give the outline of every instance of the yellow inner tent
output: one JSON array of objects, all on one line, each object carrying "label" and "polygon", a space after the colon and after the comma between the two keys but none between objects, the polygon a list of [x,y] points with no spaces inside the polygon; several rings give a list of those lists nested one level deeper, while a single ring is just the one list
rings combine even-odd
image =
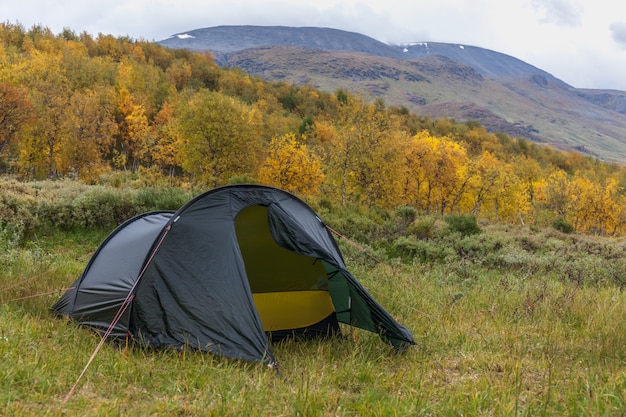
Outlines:
[{"label": "yellow inner tent", "polygon": [[322,262],[315,258],[304,256],[280,247],[272,238],[268,222],[267,207],[258,205],[248,207],[241,211],[236,218],[235,225],[240,248],[245,265],[246,272],[256,307],[265,331],[289,330],[307,327],[322,321],[335,311],[328,289],[328,277]]}]

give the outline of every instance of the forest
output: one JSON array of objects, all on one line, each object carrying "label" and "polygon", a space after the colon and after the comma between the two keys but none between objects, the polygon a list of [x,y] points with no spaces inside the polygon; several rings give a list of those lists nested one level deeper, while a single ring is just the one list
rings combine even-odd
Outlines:
[{"label": "forest", "polygon": [[[119,184],[131,178],[142,187],[176,187],[186,190],[204,190],[224,184],[256,182],[279,187],[304,198],[349,207],[377,208],[392,210],[407,206],[424,215],[470,215],[496,223],[536,226],[603,236],[626,235],[626,171],[622,165],[604,162],[575,152],[566,152],[500,133],[489,133],[475,121],[435,120],[377,100],[368,100],[341,89],[328,93],[310,86],[265,81],[233,68],[220,68],[209,54],[168,49],[151,42],[101,34],[94,36],[65,29],[57,35],[40,25],[27,29],[19,24],[0,23],[0,175],[23,182],[63,178],[87,184]],[[1,210],[0,224],[14,213]]]}]

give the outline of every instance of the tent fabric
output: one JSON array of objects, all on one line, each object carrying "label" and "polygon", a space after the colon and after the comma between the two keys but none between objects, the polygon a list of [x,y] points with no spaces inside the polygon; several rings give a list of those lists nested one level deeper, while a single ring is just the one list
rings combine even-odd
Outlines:
[{"label": "tent fabric", "polygon": [[[136,281],[145,260],[156,238],[175,211],[155,211],[134,217],[120,225],[108,236],[91,257],[83,273],[57,302],[52,308],[58,315],[69,315],[83,325],[104,333],[110,326],[112,319],[116,315]],[[128,310],[111,331],[112,337],[125,337],[129,324]]]},{"label": "tent fabric", "polygon": [[149,347],[189,347],[229,357],[275,364],[269,338],[281,334],[322,334],[337,330],[337,321],[377,333],[383,340],[400,350],[414,343],[411,333],[392,318],[347,270],[336,242],[322,221],[306,203],[286,191],[260,185],[234,185],[213,189],[196,197],[175,212],[148,213],[123,224],[100,245],[73,289],[64,294],[53,308],[57,314],[70,316],[81,324],[104,333],[129,291],[134,291],[132,303],[112,334],[115,338],[127,334]]}]

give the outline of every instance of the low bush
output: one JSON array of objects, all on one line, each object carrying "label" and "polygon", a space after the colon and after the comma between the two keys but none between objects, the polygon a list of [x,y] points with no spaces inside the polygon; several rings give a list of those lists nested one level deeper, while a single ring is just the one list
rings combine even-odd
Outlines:
[{"label": "low bush", "polygon": [[179,208],[191,199],[191,194],[179,188],[172,187],[162,188],[143,188],[137,191],[134,196],[134,204],[138,210],[144,212],[156,210],[176,210]]},{"label": "low bush", "polygon": [[555,229],[561,232],[569,234],[574,232],[574,228],[572,224],[566,221],[562,218],[558,218],[553,221],[552,226]]},{"label": "low bush", "polygon": [[396,222],[399,230],[402,231],[406,230],[410,225],[414,223],[417,216],[417,210],[410,206],[404,206],[398,208],[395,213]]},{"label": "low bush", "polygon": [[2,240],[5,244],[18,245],[23,243],[36,233],[50,227],[62,230],[71,230],[77,228],[113,228],[130,218],[140,213],[157,210],[177,210],[191,198],[191,194],[179,188],[171,187],[157,188],[151,187],[137,188],[106,185],[87,186],[78,182],[69,180],[22,183],[8,179],[2,179],[0,185],[3,191],[0,195],[0,225],[2,232]]},{"label": "low bush", "polygon": [[467,236],[480,233],[481,230],[474,215],[461,214],[463,215],[448,215],[443,218],[449,226],[452,231],[457,232],[464,236]]},{"label": "low bush", "polygon": [[422,216],[415,219],[413,223],[407,228],[407,233],[413,236],[418,239],[425,239],[433,237],[436,230],[436,226],[437,220],[435,216]]},{"label": "low bush", "polygon": [[424,263],[444,263],[457,257],[457,255],[453,248],[443,244],[439,241],[429,240],[421,240],[411,236],[402,236],[394,240],[392,247],[394,251],[392,255],[400,257],[406,262],[417,260]]}]

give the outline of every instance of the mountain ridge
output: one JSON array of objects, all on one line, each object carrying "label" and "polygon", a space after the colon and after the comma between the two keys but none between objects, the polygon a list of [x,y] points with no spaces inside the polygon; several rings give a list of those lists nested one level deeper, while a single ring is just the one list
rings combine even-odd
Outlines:
[{"label": "mountain ridge", "polygon": [[370,99],[382,98],[389,105],[405,107],[416,114],[436,118],[447,117],[458,121],[475,120],[492,132],[502,132],[565,150],[573,150],[607,161],[626,163],[626,91],[578,89],[542,70],[514,57],[475,46],[434,42],[412,42],[402,45],[391,45],[357,33],[328,28],[273,26],[218,26],[181,32],[157,43],[167,47],[210,52],[221,67],[238,67],[252,75],[271,81],[284,81],[300,85],[308,84],[325,91],[333,91],[342,88]]}]

